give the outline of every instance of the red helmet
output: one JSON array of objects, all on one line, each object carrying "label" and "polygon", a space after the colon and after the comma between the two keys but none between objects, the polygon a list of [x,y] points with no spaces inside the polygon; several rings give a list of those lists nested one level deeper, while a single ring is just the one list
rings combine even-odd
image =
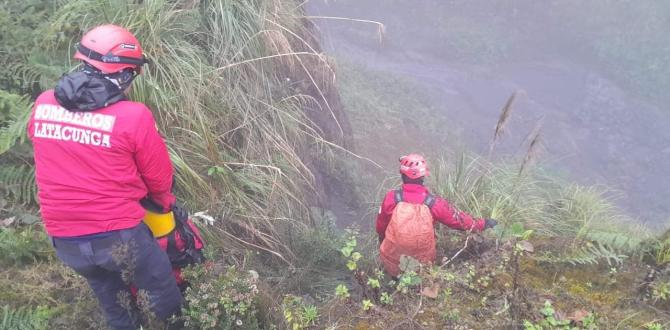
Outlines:
[{"label": "red helmet", "polygon": [[400,173],[403,174],[411,179],[417,179],[429,175],[429,170],[426,162],[423,156],[416,154],[410,154],[406,156],[403,156],[399,159],[400,163]]},{"label": "red helmet", "polygon": [[127,30],[119,26],[109,24],[96,27],[84,34],[81,41],[78,45],[74,58],[84,61],[106,74],[119,72],[126,68],[137,69],[147,62],[143,54],[141,46],[135,36]]}]

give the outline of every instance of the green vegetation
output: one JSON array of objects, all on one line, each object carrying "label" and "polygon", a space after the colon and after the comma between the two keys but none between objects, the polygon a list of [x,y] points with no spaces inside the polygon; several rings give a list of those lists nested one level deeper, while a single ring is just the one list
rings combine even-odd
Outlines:
[{"label": "green vegetation", "polygon": [[7,266],[14,266],[26,263],[36,262],[47,258],[53,256],[53,250],[48,240],[47,236],[41,228],[36,226],[30,225],[31,226],[13,227],[8,227],[0,226],[0,250],[2,253],[0,256],[0,265]]},{"label": "green vegetation", "polygon": [[[345,234],[341,254],[351,273],[349,282],[341,282],[322,310],[329,315],[339,315],[329,325],[346,328],[494,328],[508,327],[511,323],[549,329],[638,328],[655,322],[661,327],[670,320],[661,309],[668,308],[659,300],[669,273],[659,261],[664,254],[664,238],[656,241],[651,233],[618,210],[610,200],[608,191],[600,187],[585,187],[562,180],[536,166],[536,153],[529,142],[527,154],[520,160],[485,158],[459,151],[452,143],[427,148],[431,165],[431,176],[428,183],[432,191],[448,199],[461,209],[477,216],[497,218],[501,223],[495,230],[481,235],[455,232],[438,227],[438,265],[417,267],[410,259],[405,261],[406,272],[396,282],[379,275],[376,236],[367,234],[351,237],[352,233]],[[339,65],[341,91],[353,125],[356,140],[371,151],[372,158],[388,167],[392,178],[383,182],[382,187],[371,186],[364,188],[378,193],[370,201],[371,208],[376,207],[383,191],[398,184],[394,170],[397,160],[378,150],[388,146],[365,146],[366,141],[414,139],[418,141],[435,135],[430,120],[436,113],[419,102],[412,107],[411,96],[406,99],[402,95],[421,95],[411,84],[393,77],[381,79],[378,73],[359,68],[353,70],[345,63]],[[383,128],[392,133],[366,129],[372,120],[384,124],[388,111],[396,113]],[[643,283],[650,268],[659,270],[647,289]],[[424,130],[414,130],[415,123],[429,122]],[[352,256],[356,252],[363,256],[354,263]],[[552,312],[544,306],[548,298]],[[373,215],[364,219],[372,223]],[[410,108],[418,111],[403,111]]]},{"label": "green vegetation", "polygon": [[[154,63],[134,84],[132,98],[149,104],[167,140],[176,169],[178,194],[193,211],[208,210],[196,218],[206,235],[211,264],[184,271],[191,284],[185,295],[184,321],[190,329],[437,328],[502,328],[511,325],[529,329],[662,328],[668,326],[670,238],[656,238],[622,214],[609,201],[605,190],[562,182],[532,165],[535,155],[532,145],[523,161],[485,159],[460,150],[456,133],[443,132],[448,122],[420,99],[425,96],[410,83],[340,62],[336,68],[318,52],[298,2],[288,0],[114,1],[77,0],[63,1],[28,0],[0,2],[0,78],[0,265],[0,305],[4,306],[0,329],[102,328],[102,318],[84,279],[55,260],[46,235],[38,223],[31,150],[23,135],[31,101],[40,91],[51,88],[60,74],[72,68],[71,47],[84,30],[102,22],[117,22],[135,31]],[[410,257],[402,258],[402,275],[393,280],[379,269],[377,236],[370,231],[379,199],[386,188],[397,186],[397,154],[417,147],[408,141],[428,141],[419,146],[431,161],[430,189],[477,217],[491,217],[501,221],[496,230],[480,234],[437,228],[438,256],[435,265],[422,265]],[[318,203],[329,182],[343,183],[350,200],[358,201],[362,218],[336,219],[335,213]],[[463,25],[446,41],[464,49],[463,57],[479,54],[491,60],[506,49],[472,37],[491,33]],[[339,146],[350,138],[361,159]],[[354,222],[351,231],[335,227],[336,220]],[[347,114],[342,113],[336,86]],[[349,137],[347,115],[354,131]],[[334,70],[340,74],[334,86]]]},{"label": "green vegetation", "polygon": [[554,238],[561,247],[558,251],[548,252],[540,258],[544,261],[552,263],[591,264],[601,261],[617,264],[625,258],[625,253],[634,251],[640,244],[652,236],[642,228],[634,226],[635,220],[624,217],[605,197],[604,192],[559,181],[538,173],[519,174],[519,170],[509,166],[495,166],[482,159],[462,156],[452,165],[445,161],[439,162],[433,172],[433,176],[435,191],[454,203],[462,209],[481,216],[500,219],[503,224],[511,226],[518,222],[535,231],[538,235]]},{"label": "green vegetation", "polygon": [[289,329],[296,330],[306,329],[317,324],[318,317],[318,309],[313,305],[308,305],[304,303],[302,298],[292,295],[286,295],[283,300],[282,307],[285,322]]},{"label": "green vegetation", "polygon": [[194,284],[186,290],[185,298],[189,303],[184,312],[185,326],[191,329],[260,329],[258,310],[259,303],[257,282],[258,274],[254,271],[244,274],[232,267],[218,273],[216,267],[196,267],[185,272],[185,279]]},{"label": "green vegetation", "polygon": [[8,306],[3,306],[0,321],[0,329],[48,329],[48,322],[53,312],[46,308],[42,307],[38,307],[34,309],[30,309],[23,307],[16,309],[12,309]]},{"label": "green vegetation", "polygon": [[573,327],[570,320],[557,320],[555,317],[556,313],[550,301],[546,301],[540,312],[544,317],[537,325],[529,321],[524,321],[524,329],[529,330],[556,329],[566,329],[570,330],[575,329],[597,329],[597,321],[594,314],[590,313],[583,315],[580,321],[581,323],[581,327]]}]

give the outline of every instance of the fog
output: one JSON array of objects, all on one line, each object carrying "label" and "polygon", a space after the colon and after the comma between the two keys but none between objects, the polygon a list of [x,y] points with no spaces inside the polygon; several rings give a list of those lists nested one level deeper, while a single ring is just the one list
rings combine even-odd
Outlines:
[{"label": "fog", "polygon": [[[312,0],[306,4],[308,13],[316,24],[324,51],[339,60],[349,61],[373,70],[406,77],[426,92],[430,101],[452,124],[444,129],[455,133],[474,151],[485,155],[501,108],[513,91],[521,91],[505,136],[496,152],[500,156],[523,153],[521,146],[528,133],[541,122],[543,149],[539,164],[559,175],[580,183],[604,185],[618,192],[617,203],[630,215],[654,226],[665,227],[670,217],[670,206],[667,202],[670,184],[670,114],[667,92],[670,84],[670,2],[662,1],[567,0],[553,1],[377,0]],[[368,20],[383,23],[383,30],[375,23],[336,19],[332,17]]]}]

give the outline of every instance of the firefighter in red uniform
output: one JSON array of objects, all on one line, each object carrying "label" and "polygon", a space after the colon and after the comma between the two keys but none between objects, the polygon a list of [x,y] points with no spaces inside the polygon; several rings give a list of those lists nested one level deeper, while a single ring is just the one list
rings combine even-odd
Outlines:
[{"label": "firefighter in red uniform", "polygon": [[45,91],[36,100],[28,126],[28,133],[33,145],[41,216],[59,258],[87,280],[97,298],[110,326],[115,329],[138,329],[139,323],[136,313],[121,303],[131,284],[146,295],[151,311],[160,319],[166,320],[180,311],[182,296],[177,286],[167,254],[161,250],[149,229],[142,221],[146,211],[140,204],[141,199],[148,197],[167,213],[174,206],[175,198],[171,192],[173,170],[166,146],[159,133],[151,111],[143,104],[126,100],[126,94],[134,78],[141,73],[142,67],[147,62],[137,39],[126,29],[113,25],[105,25],[94,28],[84,35],[74,57],[83,62],[80,70],[63,76],[54,90]]},{"label": "firefighter in red uniform", "polygon": [[380,258],[387,272],[392,276],[396,276],[400,274],[399,262],[402,255],[410,256],[424,263],[433,263],[436,255],[435,246],[434,221],[438,221],[454,229],[479,231],[496,226],[497,221],[492,219],[477,219],[456,209],[447,201],[437,196],[433,196],[423,184],[424,177],[430,175],[425,159],[417,154],[411,154],[400,158],[400,171],[403,184],[400,189],[388,191],[383,201],[376,222],[376,230],[379,236],[380,244]]}]

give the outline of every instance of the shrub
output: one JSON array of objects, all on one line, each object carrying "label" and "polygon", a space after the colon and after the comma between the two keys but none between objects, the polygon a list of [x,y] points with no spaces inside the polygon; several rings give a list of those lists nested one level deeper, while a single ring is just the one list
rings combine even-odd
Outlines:
[{"label": "shrub", "polygon": [[44,259],[52,255],[53,251],[46,234],[40,226],[34,225],[29,226],[13,227],[0,227],[0,263],[8,265],[15,265],[25,263],[34,262],[38,260]]},{"label": "shrub", "polygon": [[197,266],[184,271],[184,278],[192,284],[185,292],[186,307],[183,311],[185,326],[190,329],[261,329],[257,315],[258,311],[258,290],[257,285],[258,275],[254,272],[245,273],[238,270],[234,267],[230,267],[219,274],[212,266]]}]

